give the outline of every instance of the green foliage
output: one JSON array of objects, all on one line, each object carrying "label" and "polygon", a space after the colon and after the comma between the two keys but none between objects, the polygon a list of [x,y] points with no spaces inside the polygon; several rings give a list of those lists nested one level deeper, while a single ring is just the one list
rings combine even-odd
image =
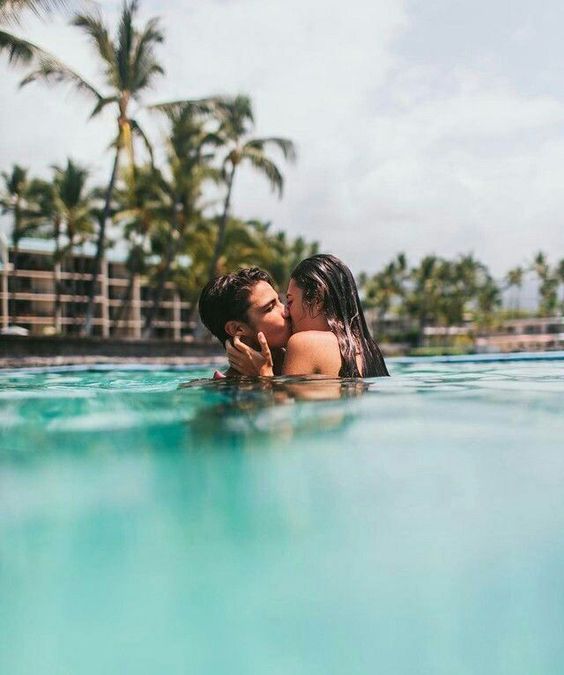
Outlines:
[{"label": "green foliage", "polygon": [[561,275],[563,262],[561,261],[555,268],[551,268],[545,255],[543,252],[538,252],[534,258],[531,265],[531,269],[536,275],[539,281],[539,296],[540,300],[539,309],[540,316],[550,316],[554,314],[558,307],[558,296],[560,284],[564,281]]},{"label": "green foliage", "polygon": [[226,191],[222,214],[217,223],[217,232],[214,250],[209,267],[209,278],[220,272],[220,259],[226,244],[226,236],[233,186],[236,174],[241,165],[248,164],[259,174],[267,179],[272,190],[282,197],[284,180],[280,169],[268,153],[269,148],[277,149],[288,162],[296,161],[296,148],[291,140],[279,137],[250,137],[254,122],[254,116],[250,97],[240,95],[229,101],[225,101],[221,107],[221,123],[215,135],[218,145],[223,151],[224,155],[221,174],[226,186]]},{"label": "green foliage", "polygon": [[460,325],[471,318],[480,326],[487,326],[501,302],[500,290],[485,266],[470,255],[462,255],[453,261],[433,255],[427,255],[416,265],[410,268],[404,254],[400,254],[371,278],[364,276],[362,287],[366,306],[376,308],[380,322],[390,314],[404,321],[408,325],[416,327],[419,344],[422,339],[425,327],[430,325],[441,326]]},{"label": "green foliage", "polygon": [[28,175],[28,169],[15,164],[10,172],[1,172],[3,186],[0,189],[0,214],[11,216],[12,224],[11,236],[13,244],[16,248],[20,240],[27,236],[32,236],[40,234],[40,230],[43,223],[40,202],[43,183],[37,179],[30,179]]},{"label": "green foliage", "polygon": [[[135,167],[135,138],[141,139],[153,163],[152,146],[139,121],[131,116],[131,102],[135,103],[142,107],[144,96],[158,77],[164,75],[164,69],[156,56],[155,49],[165,39],[157,18],[149,19],[143,26],[138,23],[139,0],[128,0],[123,3],[120,17],[112,37],[112,32],[97,9],[75,15],[71,23],[83,32],[93,47],[104,76],[101,87],[92,84],[69,66],[50,54],[42,53],[37,55],[38,64],[21,82],[22,87],[36,81],[69,84],[92,101],[91,117],[97,116],[108,106],[113,106],[116,120],[116,133],[112,144],[115,152],[112,171],[107,185],[103,209],[100,214],[93,273],[87,290],[88,300],[83,329],[83,334],[90,334],[94,309],[95,286],[106,244],[106,227],[111,214],[115,187],[122,151],[127,153],[130,167]],[[188,106],[192,112],[208,112],[217,111],[220,104],[229,104],[218,97],[158,104],[148,107],[167,114],[183,106]],[[168,260],[174,247],[169,244]]]}]

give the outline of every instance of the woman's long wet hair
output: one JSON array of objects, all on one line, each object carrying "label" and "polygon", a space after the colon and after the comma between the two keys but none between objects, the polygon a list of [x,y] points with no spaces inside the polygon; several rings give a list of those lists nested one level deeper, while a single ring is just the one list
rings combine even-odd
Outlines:
[{"label": "woman's long wet hair", "polygon": [[[319,303],[331,329],[337,338],[342,361],[339,377],[372,377],[389,375],[383,356],[378,346],[370,334],[361,305],[354,277],[348,267],[334,255],[318,254],[301,261],[290,275],[303,292],[303,300],[306,307],[312,308]],[[361,356],[362,372],[358,372],[357,354]]]}]

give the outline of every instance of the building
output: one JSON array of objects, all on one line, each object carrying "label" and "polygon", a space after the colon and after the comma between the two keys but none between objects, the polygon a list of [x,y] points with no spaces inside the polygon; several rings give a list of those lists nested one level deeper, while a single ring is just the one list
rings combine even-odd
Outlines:
[{"label": "building", "polygon": [[424,329],[424,339],[426,345],[431,346],[456,344],[457,339],[462,345],[465,337],[468,345],[472,344],[475,351],[479,353],[490,353],[528,351],[547,351],[564,349],[564,317],[549,317],[543,318],[508,319],[501,322],[498,326],[487,331],[478,330],[472,322],[464,326],[429,326]]},{"label": "building", "polygon": [[481,352],[543,351],[564,349],[564,317],[534,318],[505,320],[497,330],[476,337],[476,351]]},{"label": "building", "polygon": [[[448,326],[434,325],[424,326],[422,345],[427,348],[453,348],[481,353],[560,350],[564,349],[564,317],[560,316],[542,318],[506,319],[490,330],[479,329],[473,321],[469,320],[462,325],[454,325]],[[408,350],[413,346],[406,342],[405,337],[416,330],[416,326],[408,320],[391,315],[380,317],[375,309],[368,309],[365,314],[372,333],[382,339],[382,337],[396,341],[397,345]]]},{"label": "building", "polygon": [[[14,275],[14,250],[0,233],[0,298],[1,328],[11,325],[22,327],[34,335],[79,334],[87,304],[86,292],[93,268],[94,246],[86,246],[69,256],[62,266],[53,264],[54,242],[50,240],[25,239],[20,242],[16,271]],[[146,313],[151,305],[151,289],[146,279],[137,276],[130,280],[124,257],[109,250],[97,280],[92,334],[102,337],[141,338]],[[153,322],[153,334],[155,338],[178,340],[190,339],[193,326],[191,319],[191,304],[182,300],[173,284],[168,283],[165,287],[157,315]],[[56,289],[58,284],[60,293],[58,304]]]}]

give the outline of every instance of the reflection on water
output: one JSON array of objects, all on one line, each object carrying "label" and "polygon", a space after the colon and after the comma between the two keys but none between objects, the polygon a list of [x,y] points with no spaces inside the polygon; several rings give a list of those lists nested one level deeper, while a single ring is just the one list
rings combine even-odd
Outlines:
[{"label": "reflection on water", "polygon": [[332,400],[360,395],[369,389],[368,381],[354,378],[333,378],[320,375],[292,376],[269,378],[247,378],[211,380],[209,378],[193,379],[179,385],[179,388],[226,391],[232,393],[235,397],[244,396],[250,392],[258,402],[261,398],[265,405],[289,403],[294,400]]},{"label": "reflection on water", "polygon": [[[320,377],[302,378],[265,378],[261,380],[212,380],[198,377],[184,382],[179,372],[168,378],[144,374],[142,378],[130,374],[126,376],[86,373],[82,375],[46,377],[41,386],[29,387],[27,378],[12,380],[4,390],[0,408],[0,453],[69,452],[138,448],[156,451],[216,449],[225,445],[233,447],[257,435],[263,444],[269,440],[290,439],[304,433],[331,433],[353,419],[354,413],[345,403],[368,392],[369,384],[360,380],[343,380]],[[308,406],[309,402],[325,403],[322,407]]]},{"label": "reflection on water", "polygon": [[[321,409],[316,408],[313,415],[307,413],[307,409],[297,409],[293,406],[298,402],[336,402],[358,397],[368,392],[369,386],[366,382],[356,379],[329,378],[322,376],[304,377],[250,378],[211,381],[207,379],[195,380],[180,384],[180,388],[224,394],[222,402],[201,408],[191,420],[190,429],[193,439],[191,446],[199,447],[206,442],[214,448],[228,437],[231,441],[252,436],[290,440],[297,435],[309,432],[324,434],[333,432],[347,423],[353,413],[347,407],[331,405]],[[284,410],[270,410],[283,406]]]},{"label": "reflection on water", "polygon": [[367,381],[283,378],[257,384],[201,381],[208,371],[13,373],[1,375],[0,415],[0,672],[12,675],[201,673],[358,674],[446,675],[471,673],[561,675],[564,648],[564,468],[563,363],[393,365],[393,377]]}]

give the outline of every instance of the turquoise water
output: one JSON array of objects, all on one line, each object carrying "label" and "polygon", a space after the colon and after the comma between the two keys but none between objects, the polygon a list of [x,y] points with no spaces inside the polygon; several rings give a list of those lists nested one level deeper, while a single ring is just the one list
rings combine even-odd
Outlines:
[{"label": "turquoise water", "polygon": [[124,369],[0,372],[0,672],[12,675],[230,674],[318,675],[337,674],[562,674],[564,658],[564,358],[550,360],[390,362],[393,378],[368,381],[366,388],[353,383],[288,381],[262,387],[207,384],[181,386],[211,370],[130,370]]}]

